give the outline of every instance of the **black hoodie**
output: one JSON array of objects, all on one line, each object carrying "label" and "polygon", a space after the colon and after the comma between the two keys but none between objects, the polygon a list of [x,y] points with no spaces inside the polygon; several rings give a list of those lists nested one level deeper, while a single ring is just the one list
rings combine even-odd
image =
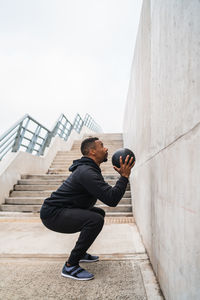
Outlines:
[{"label": "black hoodie", "polygon": [[84,156],[80,159],[74,160],[72,165],[69,169],[72,173],[55,192],[52,193],[50,197],[44,200],[44,205],[46,205],[61,208],[76,208],[89,209],[93,207],[98,199],[104,203],[109,206],[115,207],[119,202],[123,196],[125,192],[128,181],[126,177],[121,176],[116,183],[114,187],[105,182],[100,169],[98,165],[90,158]]}]

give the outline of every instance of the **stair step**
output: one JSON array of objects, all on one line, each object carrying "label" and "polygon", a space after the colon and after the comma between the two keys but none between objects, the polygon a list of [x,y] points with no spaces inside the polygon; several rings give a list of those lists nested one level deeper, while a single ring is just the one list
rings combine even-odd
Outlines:
[{"label": "stair step", "polygon": [[[114,136],[112,140],[111,137],[108,137],[102,136],[103,142],[104,142],[108,143],[112,145],[114,143],[119,143],[123,144],[123,141],[122,136],[120,140],[118,136],[115,140],[115,138]],[[75,142],[74,140],[73,146],[81,145],[82,140],[76,140]]]},{"label": "stair step", "polygon": [[106,215],[108,217],[133,217],[133,213],[131,212],[107,212]]},{"label": "stair step", "polygon": [[40,185],[18,185],[18,184],[14,186],[14,190],[17,191],[37,191],[54,190],[54,191],[57,190],[60,186],[60,184],[55,185],[51,184],[47,185],[48,184],[42,185],[44,184]]},{"label": "stair step", "polygon": [[[59,178],[59,180],[66,180],[67,178],[71,173],[67,173],[63,174],[25,174],[21,175],[21,179],[25,179],[48,180],[54,180]],[[104,176],[104,179],[107,180],[113,179],[114,180],[118,180],[120,177],[117,173],[116,171],[115,174],[109,174]]]},{"label": "stair step", "polygon": [[41,180],[43,179],[37,180],[25,179],[23,180],[18,180],[17,184],[18,183],[20,185],[60,185],[65,181],[63,180]]},{"label": "stair step", "polygon": [[[39,212],[20,212],[0,211],[0,219],[9,219],[13,220],[14,217],[14,219],[27,220],[39,220],[40,218]],[[110,222],[110,219],[112,223],[114,222],[119,224],[120,223],[134,223],[134,220],[132,212],[131,213],[127,212],[123,213],[117,212],[107,212],[106,215],[107,222]]]},{"label": "stair step", "polygon": [[[110,152],[114,150],[115,152],[115,150],[123,147],[122,143],[113,143],[115,144],[104,143],[104,146],[109,149],[107,150]],[[65,155],[67,153],[71,153],[69,154],[76,153],[80,153],[82,155],[80,148],[82,146],[80,145],[75,147],[73,146],[71,150],[72,151],[66,151],[57,153],[56,155]]]},{"label": "stair step", "polygon": [[71,158],[67,157],[65,158],[53,158],[55,159],[51,162],[53,163],[51,164],[56,163],[71,162],[72,164],[73,160],[76,160],[78,158]]},{"label": "stair step", "polygon": [[[55,156],[64,156],[69,155],[71,156],[75,154],[76,156],[77,154],[82,156],[82,154],[80,150],[80,148],[72,148],[72,150],[70,151],[58,152],[58,154],[57,152]],[[112,145],[112,146],[108,144],[105,144],[105,145],[108,150],[108,154],[110,154],[114,151],[115,151],[120,148],[122,148],[122,145],[118,144]]]},{"label": "stair step", "polygon": [[[33,204],[27,205],[13,205],[3,204],[1,205],[0,206],[0,210],[3,211],[8,211],[25,212],[39,212],[41,207],[41,205],[31,205]],[[128,205],[119,205],[116,207],[111,207],[104,205],[96,205],[96,207],[99,207],[103,209],[107,212],[118,212],[131,213],[132,211],[132,206],[127,204]]]},{"label": "stair step", "polygon": [[[72,163],[72,160],[69,161],[67,160],[59,162],[52,162],[51,167],[59,167],[57,168],[61,167],[62,168],[64,166],[68,166],[68,167],[72,165],[73,161]],[[101,169],[106,167],[107,168],[112,168],[113,166],[111,162],[107,163],[106,165],[102,165],[101,168]]]},{"label": "stair step", "polygon": [[[58,171],[51,171],[47,174],[54,175],[62,175],[67,174],[65,175],[68,177],[71,173],[66,174],[66,172],[67,171],[60,172],[62,171],[56,172]],[[110,173],[106,173],[102,172],[103,177],[111,175],[115,176],[116,172],[114,173],[115,172],[112,173],[108,172]]]},{"label": "stair step", "polygon": [[[68,168],[51,168],[51,166],[48,170],[49,175],[50,174],[53,174],[55,172],[57,174],[65,174],[69,175],[72,173],[68,171]],[[102,170],[102,174],[106,174],[107,175],[112,174],[110,175],[116,174],[116,171],[112,168],[108,169],[110,170]]]},{"label": "stair step", "polygon": [[61,174],[63,175],[55,174],[22,174],[21,177],[22,181],[24,179],[41,180],[64,180],[70,175],[68,174]]},{"label": "stair step", "polygon": [[[52,162],[52,164],[59,163],[71,163],[72,165],[73,161],[74,160],[81,159],[78,157],[69,157],[63,158],[65,157],[61,158],[57,158],[56,156]],[[109,156],[107,162],[103,162],[105,163],[101,164],[101,167],[107,165],[112,165],[112,157],[109,158]]]},{"label": "stair step", "polygon": [[[102,137],[104,143],[111,145],[116,144],[122,144],[123,146],[123,140],[121,139],[122,140],[116,139],[110,140],[110,139]],[[74,142],[72,147],[76,147],[82,144],[80,143],[83,141],[76,141]]]},{"label": "stair step", "polygon": [[41,207],[41,205],[11,205],[3,204],[1,205],[0,206],[0,210],[3,211],[22,212],[39,212]]},{"label": "stair step", "polygon": [[[13,197],[21,197],[19,196],[23,197],[36,196],[41,197],[45,197],[45,198],[50,196],[52,192],[56,191],[54,190],[50,190],[46,189],[47,190],[33,190],[29,191],[31,190],[15,191],[15,190],[10,193],[10,196]],[[125,198],[127,198],[131,197],[131,193],[130,191],[126,191],[124,195]]]},{"label": "stair step", "polygon": [[10,193],[10,197],[41,197],[45,198],[50,197],[50,196],[53,191],[51,190],[49,190],[44,191],[13,191]]},{"label": "stair step", "polygon": [[[45,198],[43,197],[8,197],[6,198],[5,199],[5,204],[20,205],[27,205],[34,204],[34,205],[38,204],[43,204]],[[125,197],[120,200],[120,204],[131,204],[131,198],[125,198]],[[103,203],[99,200],[97,200],[97,204],[101,204]]]},{"label": "stair step", "polygon": [[[52,161],[51,165],[59,165],[63,166],[63,164],[71,165],[73,164],[73,160],[76,160],[77,158],[75,159],[74,157],[73,159],[65,158],[67,159],[57,160]],[[105,163],[101,164],[100,168],[102,169],[102,167],[112,167],[112,163],[111,159],[109,160]]]},{"label": "stair step", "polygon": [[[111,146],[111,148],[117,146],[123,147],[123,140],[115,140],[111,141],[107,139],[102,139],[102,141],[105,147],[106,146],[110,148]],[[76,149],[80,149],[81,145],[81,142],[77,143],[75,141],[71,149],[71,150]]]},{"label": "stair step", "polygon": [[99,206],[99,204],[95,206],[101,208],[107,212],[109,211],[110,212],[132,212],[132,205],[130,204],[119,204],[115,207],[111,207],[104,205],[100,204]]},{"label": "stair step", "polygon": [[62,160],[69,159],[77,159],[82,157],[82,153],[67,153],[65,154],[64,154],[60,155],[62,154],[58,155],[58,154],[53,158],[56,159],[64,159]]},{"label": "stair step", "polygon": [[[77,147],[74,147],[70,150],[72,151],[67,151],[57,152],[56,156],[70,155],[77,154],[82,155],[80,148],[81,145]],[[123,147],[124,146],[120,143],[111,144],[105,143],[104,145],[107,149],[108,147],[108,152],[111,153],[112,151],[116,151],[118,149]]]},{"label": "stair step", "polygon": [[[74,148],[70,151],[66,151],[61,153],[59,152],[58,154],[57,152],[55,156],[64,156],[69,155],[71,156],[75,154],[76,155],[81,155],[82,157],[83,153],[82,155],[80,148]],[[123,146],[119,145],[121,144],[112,145],[112,146],[107,144],[105,145],[108,150],[108,154],[110,154],[114,151],[115,151]]]},{"label": "stair step", "polygon": [[9,198],[5,198],[5,204],[14,205],[42,205],[44,201],[44,198],[42,197],[7,197]]},{"label": "stair step", "polygon": [[[24,179],[22,180],[18,180],[17,185],[48,185],[46,186],[51,185],[60,185],[65,181],[63,180],[38,180],[34,179],[36,180],[28,179]],[[109,185],[114,186],[116,184],[117,180],[105,180]],[[127,186],[127,190],[130,190],[130,185],[128,182]]]},{"label": "stair step", "polygon": [[[27,184],[28,185],[17,184],[14,186],[14,190],[17,191],[37,191],[54,190],[54,191],[58,189],[62,183],[60,184],[55,185],[51,184],[39,184],[35,185]],[[126,190],[128,191],[128,187]],[[111,186],[113,186],[112,184]]]},{"label": "stair step", "polygon": [[[50,170],[49,168],[48,173],[50,175],[66,175],[67,177],[71,175],[71,172],[67,172],[67,170],[65,169],[62,170],[58,169],[52,169]],[[116,170],[115,172],[113,168],[113,171],[109,172],[103,171],[102,172],[103,177],[108,176],[115,176],[116,172]]]},{"label": "stair step", "polygon": [[111,137],[113,138],[111,139],[119,138],[120,136],[121,140],[123,136],[121,132],[114,133],[110,132],[112,133],[95,133],[85,134],[84,137],[85,138],[89,136],[92,136],[100,138],[101,137],[109,138],[110,141]]},{"label": "stair step", "polygon": [[[62,153],[60,154],[56,154],[54,158],[54,159],[56,158],[60,158],[61,160],[61,158],[65,159],[68,158],[72,158],[74,157],[75,159],[80,158],[83,156],[81,152],[80,151],[76,151],[72,150],[74,151]],[[110,147],[108,150],[108,156],[110,156],[111,157],[114,152],[121,147],[115,147],[111,149]]]}]

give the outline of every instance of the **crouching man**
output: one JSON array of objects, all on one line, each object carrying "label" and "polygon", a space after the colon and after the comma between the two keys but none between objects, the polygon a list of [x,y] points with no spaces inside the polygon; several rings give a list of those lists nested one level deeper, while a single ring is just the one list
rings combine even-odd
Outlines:
[{"label": "crouching man", "polygon": [[102,229],[104,222],[105,213],[103,209],[94,206],[98,199],[107,205],[113,207],[117,206],[119,202],[122,198],[125,192],[131,170],[134,164],[132,157],[128,163],[128,155],[125,162],[120,158],[120,168],[113,167],[121,176],[113,187],[106,183],[101,173],[100,164],[107,161],[108,154],[108,150],[98,138],[94,137],[82,140],[81,147],[81,151],[83,155],[81,159],[74,160],[72,165],[69,169],[72,173],[55,192],[53,192],[49,198],[45,199],[40,211],[40,216],[43,223],[48,229],[62,233],[72,233],[81,232],[75,246],[72,250],[68,260],[63,267],[61,275],[67,277],[78,280],[90,280],[95,276],[79,266],[79,262],[93,262],[98,261],[99,257],[88,254],[87,251],[94,241]]}]

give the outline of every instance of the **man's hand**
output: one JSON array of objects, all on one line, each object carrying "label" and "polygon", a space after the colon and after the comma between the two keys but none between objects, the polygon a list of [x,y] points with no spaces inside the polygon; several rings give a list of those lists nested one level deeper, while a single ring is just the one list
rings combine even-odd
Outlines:
[{"label": "man's hand", "polygon": [[133,158],[132,156],[130,160],[129,161],[128,163],[129,155],[127,155],[125,161],[123,165],[122,156],[120,156],[120,168],[118,168],[115,166],[113,166],[113,167],[120,175],[124,177],[129,178],[131,171],[131,170],[135,163],[135,160],[133,163]]}]

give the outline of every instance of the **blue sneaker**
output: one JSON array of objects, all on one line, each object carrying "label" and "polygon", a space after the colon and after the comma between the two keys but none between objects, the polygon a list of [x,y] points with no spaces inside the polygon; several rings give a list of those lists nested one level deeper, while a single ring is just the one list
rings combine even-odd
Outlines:
[{"label": "blue sneaker", "polygon": [[83,262],[90,262],[88,263],[92,262],[95,262],[99,260],[99,257],[97,256],[93,256],[87,253],[86,253],[84,257],[79,261],[80,263]]},{"label": "blue sneaker", "polygon": [[70,278],[77,280],[90,280],[94,278],[94,275],[90,273],[84,269],[79,266],[80,265],[72,266],[67,266],[65,262],[65,266],[64,264],[61,274],[62,276]]}]

